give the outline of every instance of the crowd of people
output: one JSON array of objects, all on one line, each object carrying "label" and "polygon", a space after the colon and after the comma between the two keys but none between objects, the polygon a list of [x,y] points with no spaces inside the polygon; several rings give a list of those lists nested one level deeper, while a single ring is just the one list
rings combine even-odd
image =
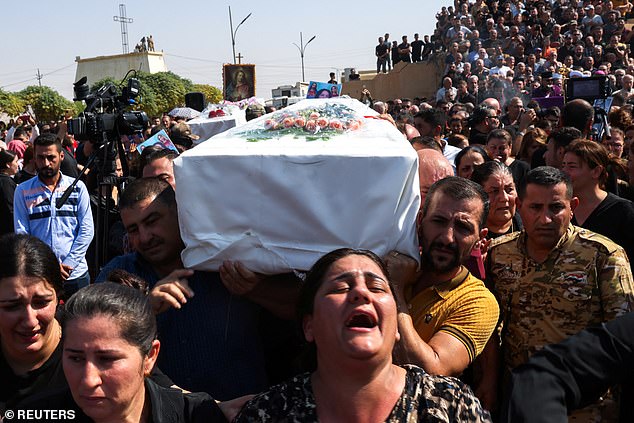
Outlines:
[{"label": "crowd of people", "polygon": [[[402,132],[418,158],[421,205],[415,221],[403,223],[416,226],[421,257],[410,257],[395,250],[382,258],[365,249],[339,248],[321,257],[311,268],[274,276],[255,273],[237,260],[225,260],[216,273],[183,268],[178,208],[173,160],[197,141],[184,119],[157,115],[139,137],[123,136],[121,150],[73,183],[100,144],[94,140],[76,141],[64,121],[44,123],[24,114],[0,129],[0,333],[0,417],[29,412],[36,420],[115,421],[390,421],[478,422],[483,421],[564,421],[633,421],[631,386],[634,284],[630,259],[634,253],[634,119],[630,102],[634,89],[634,62],[628,48],[633,35],[623,23],[633,7],[628,1],[460,0],[440,11],[434,36],[391,42],[387,33],[377,44],[377,73],[389,71],[398,61],[445,60],[446,70],[435,98],[373,99],[366,89],[361,99]],[[585,99],[563,97],[567,78],[605,77],[613,102],[599,131],[594,124],[598,111]],[[106,261],[100,266],[94,245],[104,211],[109,216]],[[164,129],[179,151],[156,145],[137,151],[138,143]],[[254,104],[247,109],[248,120],[270,111]],[[111,176],[111,190],[103,191],[103,172]]]}]

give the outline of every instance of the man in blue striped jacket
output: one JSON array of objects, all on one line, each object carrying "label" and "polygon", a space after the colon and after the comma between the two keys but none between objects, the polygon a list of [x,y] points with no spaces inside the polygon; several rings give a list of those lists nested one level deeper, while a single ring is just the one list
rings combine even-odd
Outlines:
[{"label": "man in blue striped jacket", "polygon": [[61,174],[60,167],[64,154],[62,145],[56,135],[47,133],[37,137],[34,142],[34,152],[38,175],[20,184],[16,189],[14,197],[14,223],[16,232],[29,234],[38,237],[50,246],[59,260],[62,274],[65,280],[65,295],[69,296],[80,288],[89,284],[90,280],[85,254],[94,236],[94,228],[88,191],[83,182],[79,181],[68,199],[60,208],[55,207],[66,190],[72,183],[74,178]]}]

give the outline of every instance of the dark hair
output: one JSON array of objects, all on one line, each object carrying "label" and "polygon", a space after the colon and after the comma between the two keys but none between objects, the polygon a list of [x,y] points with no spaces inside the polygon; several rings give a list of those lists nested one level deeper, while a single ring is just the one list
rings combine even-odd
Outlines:
[{"label": "dark hair", "polygon": [[415,145],[419,145],[423,148],[432,149],[437,151],[441,154],[443,152],[442,148],[439,144],[433,137],[429,136],[418,136],[411,139],[410,142],[413,146]]},{"label": "dark hair", "polygon": [[[316,261],[308,272],[304,283],[301,288],[298,299],[297,312],[298,318],[301,324],[304,317],[313,313],[314,301],[317,292],[321,286],[324,277],[332,265],[332,264],[341,259],[351,255],[358,255],[367,257],[377,264],[385,275],[389,278],[389,273],[385,264],[376,254],[371,251],[363,249],[339,248],[326,254]],[[394,292],[390,282],[390,289]]]},{"label": "dark hair", "polygon": [[[599,184],[601,188],[605,188],[610,172],[614,170],[618,170],[621,166],[618,159],[611,157],[609,152],[603,145],[596,142],[584,140],[576,140],[569,145],[566,149],[566,152],[572,153],[587,164],[590,169],[594,169],[600,165],[602,169],[599,179]],[[625,169],[619,169],[623,171]]]},{"label": "dark hair", "polygon": [[142,201],[151,198],[155,198],[161,201],[168,206],[176,206],[175,192],[169,183],[157,177],[149,177],[135,180],[129,184],[121,194],[119,205],[120,209],[130,208]]},{"label": "dark hair", "polygon": [[33,160],[34,158],[34,147],[31,145],[29,145],[26,149],[23,154],[23,163],[26,164]]},{"label": "dark hair", "polygon": [[526,133],[522,139],[521,145],[518,154],[516,155],[516,159],[522,160],[530,162],[531,158],[529,155],[529,149],[535,144],[545,145],[547,137],[546,131],[538,127],[536,127],[526,132]]},{"label": "dark hair", "polygon": [[547,142],[552,139],[554,141],[557,148],[564,148],[568,146],[573,140],[580,138],[583,136],[582,132],[578,129],[573,127],[563,126],[565,127],[558,128],[552,131],[547,138]]},{"label": "dark hair", "polygon": [[327,89],[319,89],[321,90],[317,91],[316,96],[318,99],[323,92],[328,93],[328,97],[330,98],[330,91]]},{"label": "dark hair", "polygon": [[21,126],[16,128],[13,134],[13,138],[16,139],[23,137],[28,135],[26,128],[23,126]]},{"label": "dark hair", "polygon": [[492,139],[503,139],[508,145],[512,145],[512,139],[510,134],[507,130],[503,129],[495,129],[488,133],[487,138],[487,143]]},{"label": "dark hair", "polygon": [[478,145],[469,145],[461,150],[455,157],[454,162],[456,169],[458,169],[460,165],[462,159],[466,154],[470,152],[474,152],[481,155],[486,163],[487,162],[492,160],[484,148]]},{"label": "dark hair", "polygon": [[570,101],[564,105],[561,116],[561,120],[562,126],[568,126],[573,127],[583,132],[586,131],[588,123],[594,119],[594,109],[587,101],[580,99],[576,99],[571,101]]},{"label": "dark hair", "polygon": [[484,106],[478,106],[474,108],[474,109],[471,117],[468,124],[472,127],[485,121],[489,117],[491,108]]},{"label": "dark hair", "polygon": [[518,196],[522,201],[525,197],[527,186],[530,184],[546,187],[553,187],[561,183],[566,183],[566,198],[571,200],[573,193],[573,189],[571,181],[567,174],[556,168],[548,166],[540,166],[530,171],[525,178],[523,183],[518,190]]},{"label": "dark hair", "polygon": [[504,163],[492,160],[479,165],[475,166],[472,174],[470,179],[475,182],[482,186],[492,175],[497,174],[502,174],[510,176],[512,179],[512,174],[510,170]]},{"label": "dark hair", "polygon": [[482,214],[480,217],[480,229],[484,227],[486,223],[490,204],[488,195],[480,185],[470,180],[461,177],[453,176],[448,176],[434,183],[430,188],[426,197],[422,212],[423,219],[427,214],[430,204],[437,192],[441,193],[456,201],[465,200],[480,199],[483,204]]},{"label": "dark hair", "polygon": [[465,142],[469,143],[468,142],[468,138],[462,134],[458,133],[455,133],[450,135],[446,138],[447,144],[456,147],[463,148],[458,146],[462,145]]},{"label": "dark hair", "polygon": [[108,317],[118,324],[122,338],[132,345],[138,347],[143,356],[147,355],[152,347],[152,343],[157,337],[157,331],[156,320],[149,302],[148,298],[139,291],[130,287],[110,282],[106,282],[90,285],[73,294],[67,302],[61,314],[60,321],[64,335],[68,323],[78,318],[92,318],[100,315]]},{"label": "dark hair", "polygon": [[165,148],[161,146],[155,145],[156,146],[151,146],[144,149],[140,157],[141,170],[147,165],[153,162],[162,158],[168,158],[171,162],[180,155],[172,149]]},{"label": "dark hair", "polygon": [[16,153],[10,150],[0,150],[0,172],[4,172],[6,169],[8,164],[12,163],[16,157]]},{"label": "dark hair", "polygon": [[49,133],[45,133],[40,135],[34,140],[33,145],[38,146],[48,147],[52,145],[56,146],[58,152],[61,152],[63,148],[62,144],[60,140],[56,134]]},{"label": "dark hair", "polygon": [[24,276],[42,279],[51,284],[59,297],[61,295],[63,287],[63,280],[61,275],[59,261],[50,247],[39,239],[31,235],[10,233],[0,237],[0,270],[0,279],[18,276]]},{"label": "dark hair", "polygon": [[631,112],[625,109],[621,108],[616,110],[611,110],[608,115],[609,124],[613,128],[624,130],[628,127],[632,125],[633,121]]},{"label": "dark hair", "polygon": [[414,115],[414,118],[421,118],[425,122],[429,124],[434,128],[440,126],[442,131],[445,128],[447,120],[447,116],[445,112],[437,108],[423,110]]},{"label": "dark hair", "polygon": [[108,281],[133,288],[140,292],[144,295],[148,295],[149,291],[149,287],[147,282],[143,279],[137,275],[126,271],[122,269],[114,269],[108,274],[107,279]]}]

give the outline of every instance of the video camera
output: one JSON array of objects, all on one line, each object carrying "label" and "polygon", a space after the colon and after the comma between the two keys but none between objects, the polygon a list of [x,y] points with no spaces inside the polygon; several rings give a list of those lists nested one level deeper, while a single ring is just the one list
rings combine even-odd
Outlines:
[{"label": "video camera", "polygon": [[610,111],[612,103],[611,91],[609,82],[606,76],[593,76],[595,77],[575,78],[570,78],[567,83],[566,97],[566,101],[570,101],[576,99],[582,99],[587,101],[593,105],[595,118],[592,127],[592,138],[596,140],[601,140],[605,136],[610,137],[610,127],[608,121],[608,115]]},{"label": "video camera", "polygon": [[74,135],[76,139],[81,141],[88,140],[93,141],[98,146],[105,140],[118,140],[121,135],[130,135],[142,131],[148,125],[148,118],[145,112],[139,111],[124,111],[131,105],[135,103],[140,91],[140,81],[135,78],[129,78],[127,86],[123,88],[121,95],[117,95],[117,87],[112,84],[106,84],[90,95],[86,77],[84,76],[74,84],[75,101],[85,101],[87,108],[76,118],[68,120],[68,133]]},{"label": "video camera", "polygon": [[595,77],[575,78],[571,78],[567,80],[566,95],[566,102],[575,99],[582,99],[592,103],[598,99],[605,99],[609,97],[611,92],[608,80],[605,76],[593,76]]}]

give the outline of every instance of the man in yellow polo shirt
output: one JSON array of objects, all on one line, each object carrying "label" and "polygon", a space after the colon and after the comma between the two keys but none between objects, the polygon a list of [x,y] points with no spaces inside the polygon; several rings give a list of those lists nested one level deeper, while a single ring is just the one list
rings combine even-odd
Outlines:
[{"label": "man in yellow polo shirt", "polygon": [[[412,283],[404,283],[401,276],[393,275],[399,311],[398,317],[400,340],[395,351],[398,362],[415,364],[425,369],[428,373],[453,376],[461,374],[483,349],[497,324],[499,315],[499,307],[492,293],[462,265],[487,234],[487,230],[484,226],[489,208],[488,197],[479,185],[467,179],[456,177],[447,177],[437,182],[430,188],[422,212],[422,218],[419,228],[419,238],[422,251],[422,266]],[[400,264],[391,257],[388,261],[389,269]]]}]

